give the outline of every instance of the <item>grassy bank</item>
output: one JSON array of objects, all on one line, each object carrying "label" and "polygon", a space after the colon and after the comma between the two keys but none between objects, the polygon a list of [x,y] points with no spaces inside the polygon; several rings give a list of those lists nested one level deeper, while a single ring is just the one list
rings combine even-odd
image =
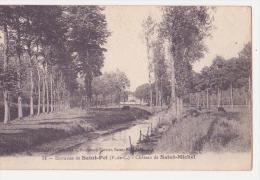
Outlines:
[{"label": "grassy bank", "polygon": [[116,126],[117,125],[127,123],[133,121],[137,119],[146,118],[151,114],[141,109],[133,108],[128,109],[130,110],[123,110],[119,108],[106,108],[104,109],[100,108],[98,109],[92,109],[86,112],[78,109],[75,109],[64,112],[45,114],[39,115],[41,116],[23,118],[23,120],[15,120],[6,125],[0,124],[0,155],[9,155],[13,153],[23,152],[32,148],[36,146],[40,145],[54,141],[64,139],[71,136],[92,132],[94,132],[97,130],[101,130],[105,131]]},{"label": "grassy bank", "polygon": [[[162,137],[157,144],[154,150],[158,152],[175,153],[189,153],[212,152],[243,152],[251,150],[251,114],[244,112],[213,112],[201,111],[199,115],[195,117],[190,115],[177,122],[173,125],[168,125],[170,126],[168,130]],[[164,119],[170,120],[172,115],[166,114]]]}]

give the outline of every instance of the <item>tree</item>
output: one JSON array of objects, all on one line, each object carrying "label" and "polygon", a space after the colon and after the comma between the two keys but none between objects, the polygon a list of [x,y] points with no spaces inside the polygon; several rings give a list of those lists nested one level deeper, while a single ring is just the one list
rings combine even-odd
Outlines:
[{"label": "tree", "polygon": [[12,13],[13,17],[11,25],[11,28],[13,31],[14,32],[9,34],[12,36],[10,36],[13,41],[14,39],[14,53],[17,59],[17,70],[18,82],[17,91],[18,97],[17,101],[18,113],[18,117],[20,120],[23,116],[22,103],[22,83],[21,72],[22,60],[21,60],[23,53],[23,49],[22,39],[24,35],[25,32],[23,30],[23,19],[24,21],[23,14],[24,10],[23,6],[14,6],[14,12]]},{"label": "tree", "polygon": [[86,94],[89,102],[90,103],[92,95],[92,81],[95,76],[101,75],[100,69],[103,65],[105,48],[101,47],[105,44],[107,38],[110,34],[107,29],[107,24],[105,16],[102,12],[104,8],[97,6],[71,6],[67,8],[67,14],[69,21],[70,26],[69,39],[70,48],[75,57],[76,63],[77,68],[80,75],[84,78]]},{"label": "tree", "polygon": [[149,102],[150,100],[150,86],[147,82],[146,84],[143,84],[137,87],[134,93],[135,97],[136,97],[142,101],[144,102],[151,103]]},{"label": "tree", "polygon": [[[38,114],[40,114],[41,101],[43,104],[43,111],[45,111],[45,106],[47,103],[47,112],[54,110],[54,92],[58,81],[54,82],[55,76],[62,73],[62,90],[63,98],[65,98],[64,94],[71,93],[77,85],[76,84],[77,72],[74,64],[72,55],[68,46],[68,31],[69,27],[67,21],[66,16],[64,16],[65,11],[62,6],[5,6],[0,9],[1,29],[4,35],[3,62],[3,68],[2,78],[7,78],[4,72],[8,72],[10,77],[15,77],[16,82],[12,84],[12,88],[16,87],[16,91],[12,90],[12,95],[18,96],[18,118],[23,118],[22,108],[23,106],[22,99],[27,93],[22,91],[30,85],[30,111],[30,115],[34,114],[33,108],[34,104],[34,85],[38,80]],[[5,84],[8,83],[5,79],[1,79],[5,100],[5,123],[10,119],[9,110],[10,110],[9,105],[10,91]],[[37,70],[38,78],[34,78],[35,69]],[[26,74],[30,74],[30,83],[27,83],[28,79]],[[16,75],[12,75],[10,74],[16,68]],[[13,59],[16,59],[17,65],[12,64]],[[55,68],[60,73],[52,73]],[[8,68],[12,69],[11,72]]]},{"label": "tree", "polygon": [[251,110],[252,98],[251,94],[252,88],[251,89],[252,83],[252,47],[251,42],[250,42],[246,44],[239,54],[238,60],[238,64],[240,71],[241,76],[242,74],[241,80],[243,79],[247,79],[247,83],[246,82],[242,84],[249,84],[248,85],[248,107],[249,111]]},{"label": "tree", "polygon": [[192,7],[187,6],[183,7],[165,7],[163,10],[164,14],[163,16],[163,20],[160,26],[161,32],[164,37],[169,40],[169,49],[171,57],[172,65],[172,97],[173,111],[174,109],[179,120],[183,106],[183,96],[187,93],[190,86],[191,79],[192,73],[191,63],[198,60],[203,57],[204,53],[206,50],[206,46],[204,43],[204,39],[209,35],[209,31],[211,27],[211,23],[212,19],[209,13],[209,8],[205,7]]},{"label": "tree", "polygon": [[10,72],[8,68],[9,58],[10,54],[9,53],[9,27],[11,22],[12,16],[13,8],[8,6],[4,6],[0,7],[0,23],[1,29],[3,32],[4,43],[3,44],[3,72],[4,76],[1,77],[5,78],[2,80],[3,88],[4,106],[4,123],[7,123],[10,119],[10,108],[9,101],[8,84],[8,79],[5,79],[9,76],[5,76]]},{"label": "tree", "polygon": [[229,80],[227,75],[226,75],[228,71],[226,64],[226,60],[222,57],[220,56],[216,56],[211,66],[211,70],[213,74],[212,85],[211,85],[213,88],[217,93],[218,100],[217,102],[217,106],[220,107],[222,106],[222,94],[223,90],[227,90],[229,86]]},{"label": "tree", "polygon": [[151,48],[153,47],[153,43],[154,39],[155,29],[157,25],[154,21],[151,16],[148,16],[146,20],[144,20],[142,26],[143,26],[145,42],[146,44],[148,64],[149,75],[150,93],[150,103],[149,103],[152,108],[153,102],[152,80],[152,74],[154,69],[153,68],[152,55]]},{"label": "tree", "polygon": [[[110,34],[107,29],[106,16],[102,13],[105,8],[97,6],[4,6],[0,8],[0,26],[4,37],[3,50],[3,66],[0,67],[1,88],[3,89],[5,112],[4,123],[10,121],[10,97],[14,98],[18,98],[17,104],[18,110],[18,118],[22,118],[24,114],[22,110],[29,97],[30,105],[30,115],[34,115],[34,99],[37,94],[38,111],[38,115],[42,112],[51,112],[55,110],[60,110],[68,108],[71,102],[70,97],[78,93],[77,89],[78,85],[77,78],[80,76],[84,78],[84,84],[85,94],[91,101],[92,93],[92,82],[95,77],[101,75],[100,69],[103,65],[105,49],[103,47],[106,39]],[[119,100],[120,102],[120,94],[124,95],[126,89],[120,87]],[[118,76],[120,81],[126,82],[122,74]],[[12,62],[16,60],[16,64]],[[33,75],[37,72],[37,76]],[[129,85],[125,84],[125,88]]]},{"label": "tree", "polygon": [[94,78],[93,83],[93,94],[97,95],[101,95],[104,97],[110,97],[110,102],[120,103],[121,99],[125,94],[130,85],[130,82],[126,75],[122,72],[118,70],[115,70],[117,71],[106,73],[105,72],[102,76]]},{"label": "tree", "polygon": [[163,102],[163,86],[166,79],[168,78],[167,75],[166,69],[167,69],[166,61],[164,55],[164,51],[163,42],[161,38],[160,38],[156,40],[154,44],[153,51],[154,56],[153,57],[154,74],[155,80],[155,88],[156,106],[162,106]]},{"label": "tree", "polygon": [[[216,56],[213,61],[212,65],[209,67],[204,67],[200,73],[194,73],[193,78],[193,92],[195,92],[197,97],[197,106],[201,105],[200,104],[200,100],[199,93],[200,93],[206,90],[206,99],[207,109],[209,106],[209,95],[213,93],[217,95],[217,106],[220,107],[223,105],[222,100],[228,99],[232,109],[234,108],[234,98],[238,98],[234,96],[234,89],[248,90],[246,99],[250,106],[250,91],[251,93],[250,87],[251,69],[251,48],[249,43],[238,53],[238,57],[233,57],[227,60],[220,56]],[[227,92],[229,89],[229,94],[222,97],[223,92]]]},{"label": "tree", "polygon": [[234,88],[238,88],[242,86],[238,83],[238,81],[241,75],[240,76],[240,72],[237,61],[239,60],[236,58],[232,58],[228,60],[227,59],[226,66],[226,70],[225,74],[227,77],[227,79],[230,85],[230,104],[232,109],[234,109],[234,105],[233,90]]}]

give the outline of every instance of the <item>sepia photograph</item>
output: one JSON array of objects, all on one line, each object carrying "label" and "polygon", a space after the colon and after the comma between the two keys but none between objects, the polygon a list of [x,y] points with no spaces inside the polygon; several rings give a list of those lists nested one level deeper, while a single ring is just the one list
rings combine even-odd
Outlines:
[{"label": "sepia photograph", "polygon": [[248,6],[182,6],[114,5],[0,5],[0,169],[81,169],[120,170],[239,170],[248,171],[252,169],[253,134],[252,61],[252,8]]}]

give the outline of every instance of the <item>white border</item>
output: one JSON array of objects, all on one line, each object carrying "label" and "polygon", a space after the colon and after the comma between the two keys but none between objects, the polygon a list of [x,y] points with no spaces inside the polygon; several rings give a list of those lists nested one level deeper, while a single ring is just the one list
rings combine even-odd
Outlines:
[{"label": "white border", "polygon": [[253,27],[252,31],[253,55],[253,106],[254,110],[253,117],[253,167],[252,171],[0,171],[0,180],[14,179],[39,180],[53,179],[57,180],[61,179],[66,180],[94,179],[92,180],[101,179],[122,179],[126,180],[145,179],[153,180],[156,179],[179,179],[184,180],[188,179],[197,180],[195,179],[204,180],[217,180],[221,179],[238,180],[260,180],[260,122],[259,124],[260,117],[260,113],[259,109],[260,105],[260,96],[259,98],[260,86],[256,79],[260,76],[260,70],[259,72],[260,64],[259,50],[260,16],[260,0],[192,0],[151,0],[147,1],[135,0],[61,0],[37,0],[39,1],[31,0],[0,0],[0,4],[5,5],[16,4],[49,5],[47,4],[76,5],[74,4],[89,5],[93,4],[100,5],[236,5],[238,6],[243,5],[252,6],[252,10],[253,16],[252,21]]}]

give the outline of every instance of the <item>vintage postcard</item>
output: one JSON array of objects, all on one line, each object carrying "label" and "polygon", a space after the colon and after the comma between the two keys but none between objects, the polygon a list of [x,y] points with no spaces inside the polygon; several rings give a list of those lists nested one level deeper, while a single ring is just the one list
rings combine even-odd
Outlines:
[{"label": "vintage postcard", "polygon": [[146,6],[56,5],[51,6],[29,5],[0,5],[0,169],[54,169],[153,170],[251,170],[253,157],[252,126],[252,75],[251,6]]}]

